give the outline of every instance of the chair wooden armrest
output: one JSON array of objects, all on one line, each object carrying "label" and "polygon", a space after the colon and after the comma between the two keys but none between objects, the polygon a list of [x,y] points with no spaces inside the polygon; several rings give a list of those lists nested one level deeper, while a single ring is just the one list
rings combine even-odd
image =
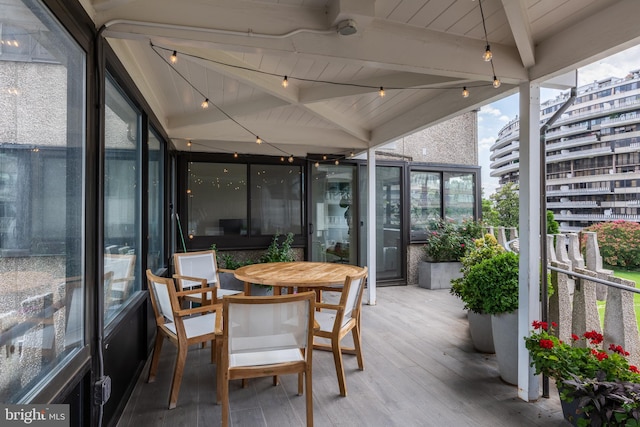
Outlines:
[{"label": "chair wooden armrest", "polygon": [[324,303],[316,303],[315,306],[316,309],[328,309],[337,310],[341,308],[341,306],[340,305]]},{"label": "chair wooden armrest", "polygon": [[235,270],[231,269],[223,268],[219,268],[218,271],[221,272],[229,273],[233,274]]},{"label": "chair wooden armrest", "polygon": [[174,279],[178,279],[178,291],[182,291],[182,280],[185,280],[195,282],[200,282],[202,287],[206,287],[207,285],[207,281],[205,278],[199,277],[187,276],[175,274],[173,276]]},{"label": "chair wooden armrest", "polygon": [[223,309],[221,304],[207,304],[209,305],[204,305],[197,307],[186,309],[181,309],[174,312],[174,316],[178,317],[182,317],[189,316],[195,314],[199,314],[213,312]]}]

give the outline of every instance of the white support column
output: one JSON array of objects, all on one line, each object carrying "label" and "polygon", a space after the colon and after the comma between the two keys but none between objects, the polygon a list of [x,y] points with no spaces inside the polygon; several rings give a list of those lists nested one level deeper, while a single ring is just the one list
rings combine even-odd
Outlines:
[{"label": "white support column", "polygon": [[525,401],[537,400],[540,396],[540,385],[539,378],[533,375],[534,371],[529,365],[529,355],[522,337],[529,334],[532,321],[540,318],[540,224],[540,162],[545,160],[540,157],[540,85],[528,82],[520,85],[520,98],[519,183],[519,229],[520,233],[519,286],[518,353],[518,396]]},{"label": "white support column", "polygon": [[377,268],[376,261],[376,205],[376,172],[375,149],[371,147],[368,151],[367,161],[368,183],[367,212],[367,255],[368,277],[367,281],[368,287],[368,305],[376,305],[376,272]]}]

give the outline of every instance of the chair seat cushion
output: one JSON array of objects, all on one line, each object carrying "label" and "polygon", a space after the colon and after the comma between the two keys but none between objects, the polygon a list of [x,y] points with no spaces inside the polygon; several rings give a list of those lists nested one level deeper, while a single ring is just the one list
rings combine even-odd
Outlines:
[{"label": "chair seat cushion", "polygon": [[[217,313],[210,313],[203,315],[198,315],[183,319],[184,326],[186,331],[187,339],[198,336],[209,334],[215,331],[216,317]],[[169,323],[164,325],[176,335],[175,323]]]},{"label": "chair seat cushion", "polygon": [[[315,312],[314,316],[315,320],[320,327],[319,329],[324,332],[329,332],[333,331],[336,316],[336,312],[333,310],[324,310]],[[349,317],[344,317],[341,327],[345,325],[350,319]]]},{"label": "chair seat cushion", "polygon": [[303,361],[304,359],[300,350],[296,348],[291,349],[273,350],[267,351],[251,352],[231,354],[229,359],[230,367],[254,366],[261,365],[259,366],[267,365],[290,362]]},{"label": "chair seat cushion", "polygon": [[225,296],[232,295],[236,295],[242,292],[242,291],[227,289],[218,288],[217,291],[217,298],[219,299]]}]

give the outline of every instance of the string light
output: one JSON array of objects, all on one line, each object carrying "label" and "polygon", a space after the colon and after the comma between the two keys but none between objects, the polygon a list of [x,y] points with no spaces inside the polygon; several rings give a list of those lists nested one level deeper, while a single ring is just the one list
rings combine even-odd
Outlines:
[{"label": "string light", "polygon": [[192,145],[192,141],[190,140],[188,140],[187,145],[189,147],[193,146]]},{"label": "string light", "polygon": [[173,64],[175,64],[177,61],[177,52],[178,51],[174,50],[170,58],[170,62]]},{"label": "string light", "polygon": [[380,97],[384,97],[385,96],[385,92],[383,87],[381,86],[379,90],[379,93]]},{"label": "string light", "polygon": [[318,163],[320,162],[316,161],[314,166],[317,168],[318,168],[320,164]]},{"label": "string light", "polygon": [[469,92],[466,86],[463,88],[462,95],[465,98],[469,97]]},{"label": "string light", "polygon": [[336,164],[334,165],[339,165],[339,161],[337,158],[334,163]]},{"label": "string light", "polygon": [[209,106],[209,100],[208,98],[204,98],[206,99],[201,103],[201,107],[204,109],[207,109]]},{"label": "string light", "polygon": [[327,160],[327,156],[325,155],[323,155],[322,159],[325,160]]},{"label": "string light", "polygon": [[282,155],[280,158],[281,163],[282,162],[284,162],[284,158]]},{"label": "string light", "polygon": [[233,158],[238,158],[238,153],[236,152],[234,152],[233,156],[235,157]]},{"label": "string light", "polygon": [[501,84],[501,82],[494,74],[493,87],[495,88],[499,88]]},{"label": "string light", "polygon": [[493,56],[491,51],[490,49],[490,45],[487,44],[486,49],[483,55],[483,58],[485,62],[487,62],[491,61]]},{"label": "string light", "polygon": [[282,82],[282,86],[285,88],[289,87],[287,86],[289,85],[287,76],[285,75]]},{"label": "string light", "polygon": [[289,159],[288,157],[288,162],[291,163],[293,163],[294,159],[293,155],[290,155]]},{"label": "string light", "polygon": [[355,155],[354,151],[351,151],[350,153],[350,157],[354,157]]},{"label": "string light", "polygon": [[262,140],[259,136],[256,136],[256,143],[258,144],[262,144],[263,141]]},{"label": "string light", "polygon": [[191,189],[187,189],[187,194],[191,194]]}]

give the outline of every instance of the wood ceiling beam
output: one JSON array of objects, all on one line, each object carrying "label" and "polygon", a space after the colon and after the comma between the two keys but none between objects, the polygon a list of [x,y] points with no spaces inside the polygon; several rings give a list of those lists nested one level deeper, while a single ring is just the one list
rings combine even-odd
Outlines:
[{"label": "wood ceiling beam", "polygon": [[535,51],[530,22],[527,12],[527,7],[524,0],[502,0],[502,4],[519,52],[524,67],[528,68],[535,65]]}]

